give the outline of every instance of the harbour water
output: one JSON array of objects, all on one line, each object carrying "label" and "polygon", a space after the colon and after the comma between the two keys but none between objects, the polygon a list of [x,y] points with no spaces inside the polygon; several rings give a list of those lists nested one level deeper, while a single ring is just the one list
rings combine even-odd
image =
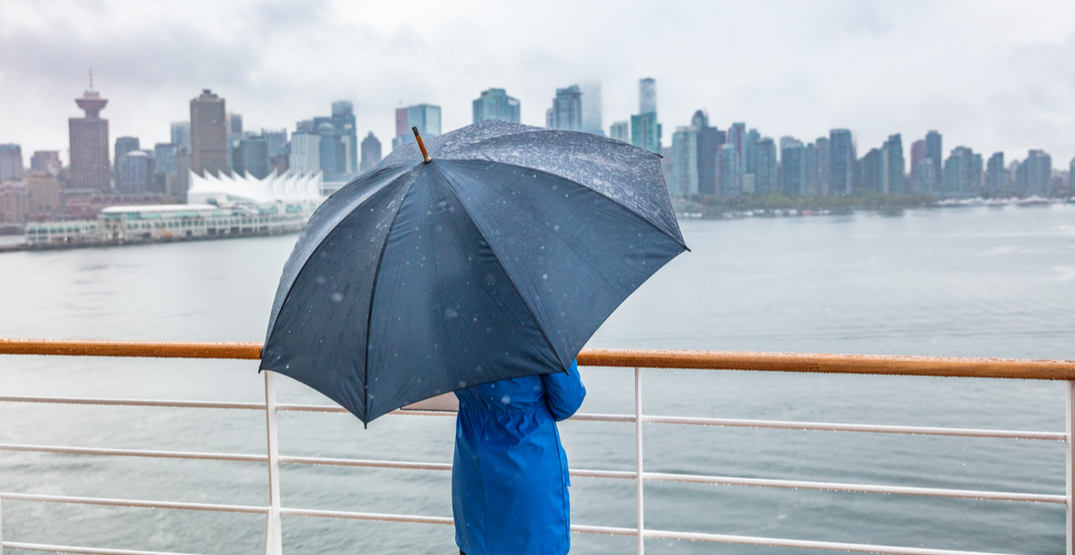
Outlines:
[{"label": "harbour water", "polygon": [[[895,217],[866,212],[842,216],[681,222],[691,249],[650,280],[612,316],[589,343],[595,347],[821,352],[1075,359],[1075,205],[1062,206],[909,210]],[[261,341],[281,268],[296,235],[236,240],[0,255],[0,337]],[[1064,450],[1059,442],[652,425],[645,425],[646,470],[730,476],[1064,494]],[[646,488],[647,528],[1028,554],[1063,553],[1065,512],[1060,505],[651,482]],[[651,370],[644,372],[644,409],[646,414],[1063,431],[1064,397],[1061,384],[1022,381]],[[268,504],[264,464],[0,452],[0,491],[255,505]],[[0,443],[40,444],[263,454],[265,437],[263,412],[92,407],[0,403]],[[8,501],[3,504],[4,540],[193,553],[252,554],[262,550],[264,517],[165,510],[103,508]],[[0,394],[261,402],[263,385],[254,362],[1,357]],[[282,413],[280,427],[282,454],[450,463],[455,429],[452,418],[387,416],[364,428],[350,415]],[[282,503],[288,507],[451,516],[450,478],[445,472],[285,466],[282,471]],[[286,553],[453,553],[452,527],[284,517]],[[570,462],[575,468],[633,470],[633,427],[629,424],[567,422],[560,426]],[[574,524],[635,526],[633,482],[576,478],[571,489]],[[630,370],[584,368],[589,395],[581,411],[626,414],[633,410]],[[650,540],[647,553],[786,554],[798,550]],[[628,553],[632,538],[573,535],[573,553]],[[280,402],[327,403],[320,395],[283,378]]]}]

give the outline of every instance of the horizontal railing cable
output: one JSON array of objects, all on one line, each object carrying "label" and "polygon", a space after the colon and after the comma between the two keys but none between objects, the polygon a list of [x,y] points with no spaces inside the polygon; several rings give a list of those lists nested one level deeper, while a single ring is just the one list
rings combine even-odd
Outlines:
[{"label": "horizontal railing cable", "polygon": [[244,513],[264,514],[268,511],[267,507],[252,506],[158,501],[154,501],[66,496],[16,493],[0,492],[0,499],[22,501],[30,501],[123,507],[168,509]]},{"label": "horizontal railing cable", "polygon": [[[717,534],[673,532],[648,529],[643,533],[646,538],[717,542],[732,544],[766,546],[800,548],[894,555],[1000,555],[995,553],[934,549],[909,547],[902,547],[805,540],[784,539]],[[637,531],[631,530],[633,536]]]},{"label": "horizontal railing cable", "polygon": [[[833,491],[1009,501],[1066,504],[1066,497],[1062,495],[909,487],[794,480],[785,480],[665,473],[644,472],[643,479],[649,481],[672,482]],[[7,444],[0,444],[0,451],[31,452],[86,455],[253,462],[266,463],[267,456],[259,455],[115,449],[86,448]],[[441,463],[333,458],[281,456],[278,462],[289,464],[412,470],[451,471],[451,463]],[[636,472],[582,469],[574,469],[569,471],[572,477],[634,480]]]}]

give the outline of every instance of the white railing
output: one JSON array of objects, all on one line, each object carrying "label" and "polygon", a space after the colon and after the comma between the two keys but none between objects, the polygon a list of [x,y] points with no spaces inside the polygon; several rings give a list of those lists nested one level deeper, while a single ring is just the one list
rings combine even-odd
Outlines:
[{"label": "white railing", "polygon": [[[644,482],[677,482],[801,489],[1063,504],[1067,506],[1067,554],[1072,555],[1073,437],[1072,403],[1075,381],[1067,381],[1067,433],[754,420],[655,416],[642,414],[642,366],[634,368],[634,414],[576,414],[571,420],[584,421],[634,423],[635,436],[635,472],[575,469],[569,473],[574,477],[632,480],[636,483],[637,526],[633,528],[573,525],[572,532],[637,537],[637,553],[644,554],[645,539],[669,539],[858,552],[911,555],[965,555],[973,552],[646,529],[644,522]],[[1067,495],[928,488],[644,472],[642,432],[643,423],[673,425],[739,427],[1035,440],[1067,442]],[[33,403],[264,411],[266,416],[267,454],[212,453],[12,444],[0,444],[0,451],[51,453],[76,455],[230,461],[265,463],[268,470],[269,506],[255,506],[42,495],[0,492],[0,555],[4,548],[81,554],[142,555],[181,555],[156,552],[108,549],[7,541],[3,539],[3,501],[62,503],[90,505],[264,514],[266,518],[264,552],[268,555],[283,555],[281,515],[447,525],[454,524],[451,518],[429,516],[335,511],[283,507],[280,495],[279,464],[320,465],[450,472],[451,464],[425,462],[280,456],[277,432],[277,412],[306,412],[345,413],[341,407],[320,405],[277,404],[274,372],[264,372],[265,403],[245,403],[27,396],[0,396],[1,403]],[[1064,361],[1043,361],[1043,377],[1021,371],[1033,363],[1012,361],[1012,374],[1039,379],[1075,378],[1075,363]],[[653,364],[654,368],[684,366],[688,367],[751,368],[750,364],[691,363],[683,358]],[[441,410],[398,410],[392,415],[419,416],[454,416],[452,412]],[[191,358],[252,358],[248,356],[222,357],[202,350],[184,356]],[[938,371],[933,375],[968,375],[963,366],[964,370]],[[0,339],[0,353],[28,354],[23,350],[7,349]],[[594,357],[589,360],[615,365],[619,359]],[[874,368],[863,373],[901,374],[893,370],[878,371]],[[928,360],[891,357],[901,363]],[[924,375],[924,371],[903,369],[905,374]],[[815,365],[800,371],[827,371]],[[85,354],[54,349],[53,354]],[[765,370],[786,370],[786,360],[780,368],[753,368]],[[987,361],[993,375],[998,361]],[[786,355],[758,355],[755,360],[764,362],[762,357]],[[164,356],[176,356],[174,349]],[[108,356],[147,356],[124,354]],[[588,359],[580,355],[581,365]]]}]

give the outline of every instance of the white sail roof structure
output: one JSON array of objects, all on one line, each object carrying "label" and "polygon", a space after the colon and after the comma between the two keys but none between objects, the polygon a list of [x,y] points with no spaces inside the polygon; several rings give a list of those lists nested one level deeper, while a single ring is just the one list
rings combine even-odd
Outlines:
[{"label": "white sail roof structure", "polygon": [[249,202],[257,204],[319,204],[325,199],[321,194],[323,175],[320,171],[315,173],[297,173],[287,172],[279,176],[275,171],[264,179],[257,179],[247,174],[225,175],[216,176],[209,174],[203,177],[192,171],[190,175],[190,187],[187,194],[189,203],[221,205],[232,202]]}]

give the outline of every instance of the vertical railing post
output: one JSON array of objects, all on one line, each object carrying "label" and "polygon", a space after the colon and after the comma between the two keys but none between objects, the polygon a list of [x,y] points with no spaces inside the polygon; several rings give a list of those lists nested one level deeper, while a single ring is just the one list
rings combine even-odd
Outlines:
[{"label": "vertical railing post", "polygon": [[0,499],[0,555],[4,554],[3,553],[3,527],[2,520],[3,522],[2,515],[2,499]]},{"label": "vertical railing post", "polygon": [[1067,502],[1066,513],[1066,555],[1075,555],[1075,537],[1073,533],[1073,511],[1075,507],[1075,471],[1075,433],[1075,411],[1073,411],[1073,401],[1075,401],[1075,381],[1066,381],[1065,385],[1066,399],[1066,433],[1067,437],[1066,450],[1066,498]]},{"label": "vertical railing post", "polygon": [[265,555],[282,555],[282,533],[280,523],[280,513],[279,458],[277,424],[275,373],[264,369],[265,384],[267,439],[269,482],[270,508],[267,514],[265,550]]},{"label": "vertical railing post", "polygon": [[641,368],[635,367],[635,431],[636,453],[636,482],[637,516],[638,555],[644,555],[644,516],[643,493],[644,489],[643,474],[642,422],[641,399]]}]

